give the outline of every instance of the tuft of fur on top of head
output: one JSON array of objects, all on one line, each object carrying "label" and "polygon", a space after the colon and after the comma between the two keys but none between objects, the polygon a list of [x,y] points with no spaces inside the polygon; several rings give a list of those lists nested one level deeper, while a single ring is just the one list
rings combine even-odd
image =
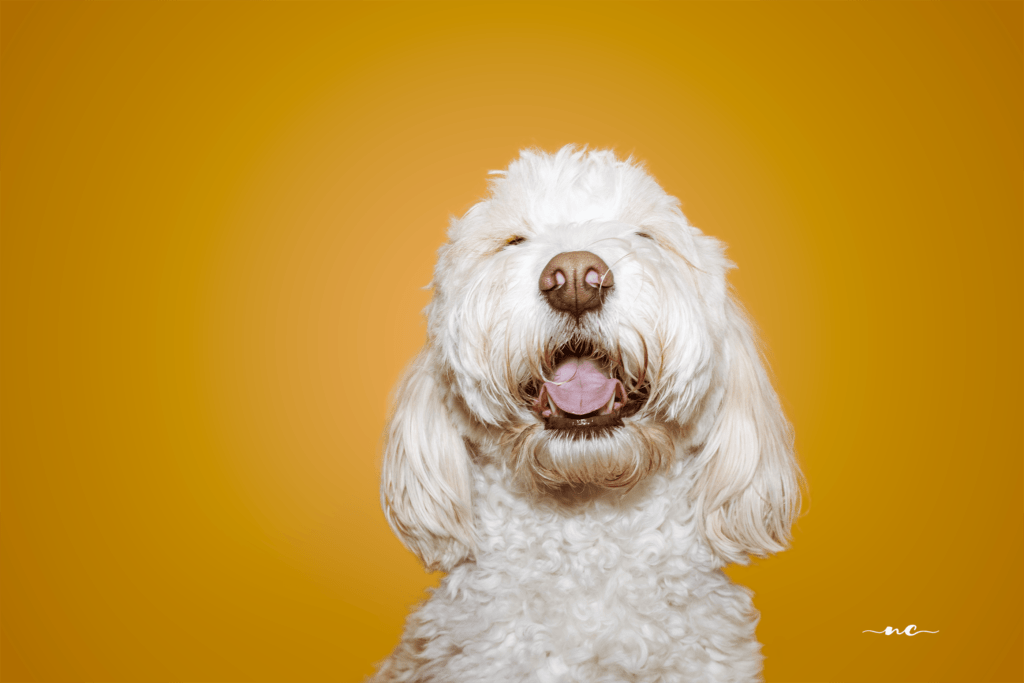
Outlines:
[{"label": "tuft of fur on top of head", "polygon": [[[782,550],[799,503],[799,473],[793,453],[791,432],[760,357],[756,337],[740,306],[733,300],[725,276],[731,267],[721,243],[687,223],[677,199],[665,193],[639,162],[617,159],[613,152],[567,147],[553,154],[528,149],[504,171],[493,172],[489,195],[452,223],[435,270],[426,347],[400,387],[385,444],[382,498],[392,529],[429,566],[445,568],[473,555],[474,539],[470,477],[475,462],[494,462],[504,467],[511,482],[539,492],[568,486],[629,487],[680,457],[698,469],[690,495],[700,531],[723,563]],[[569,354],[591,358],[622,384],[628,394],[620,427],[570,434],[548,429],[533,404],[560,359]],[[537,288],[543,266],[558,254],[578,251],[594,253],[614,272],[614,284],[600,308],[577,317],[551,308]]]},{"label": "tuft of fur on top of head", "polygon": [[539,150],[524,150],[506,171],[491,171],[490,198],[483,203],[489,211],[489,219],[513,226],[519,221],[530,225],[569,224],[612,220],[628,223],[662,212],[671,214],[678,210],[678,200],[664,193],[641,163],[631,157],[620,161],[611,150],[589,150],[569,145],[552,155]]}]

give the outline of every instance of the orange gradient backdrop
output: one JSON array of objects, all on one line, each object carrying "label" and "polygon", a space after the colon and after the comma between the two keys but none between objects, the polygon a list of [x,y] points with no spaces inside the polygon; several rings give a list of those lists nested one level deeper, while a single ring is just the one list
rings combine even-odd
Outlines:
[{"label": "orange gradient backdrop", "polygon": [[[389,532],[378,506],[379,442],[391,386],[423,341],[426,289],[449,214],[461,214],[485,193],[487,170],[505,167],[521,148],[581,143],[637,155],[700,228],[724,240],[739,267],[731,279],[762,330],[811,490],[791,551],[728,573],[756,591],[768,681],[1019,681],[1022,675],[1022,413],[1022,254],[1022,4],[432,4],[2,3],[2,129],[2,678],[6,681],[359,681],[395,646],[407,611],[440,576],[427,574]],[[941,633],[910,638],[861,633],[910,624]]]}]

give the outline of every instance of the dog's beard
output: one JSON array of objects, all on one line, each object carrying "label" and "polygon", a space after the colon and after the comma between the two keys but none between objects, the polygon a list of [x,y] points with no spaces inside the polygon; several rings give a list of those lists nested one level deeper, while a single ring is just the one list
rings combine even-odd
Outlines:
[{"label": "dog's beard", "polygon": [[506,435],[505,452],[510,454],[512,469],[524,483],[534,488],[595,485],[608,488],[630,488],[647,476],[657,471],[672,458],[674,447],[672,438],[667,427],[655,423],[643,424],[629,422],[623,426],[582,431],[546,430],[541,425],[532,425]]}]

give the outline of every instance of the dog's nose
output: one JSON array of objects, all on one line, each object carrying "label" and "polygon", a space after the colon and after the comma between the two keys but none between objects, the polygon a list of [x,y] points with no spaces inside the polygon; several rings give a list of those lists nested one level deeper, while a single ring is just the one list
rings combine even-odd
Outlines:
[{"label": "dog's nose", "polygon": [[612,272],[601,258],[589,251],[575,251],[561,253],[552,258],[542,271],[539,282],[539,289],[553,308],[579,315],[588,310],[600,307],[608,291],[614,284]]}]

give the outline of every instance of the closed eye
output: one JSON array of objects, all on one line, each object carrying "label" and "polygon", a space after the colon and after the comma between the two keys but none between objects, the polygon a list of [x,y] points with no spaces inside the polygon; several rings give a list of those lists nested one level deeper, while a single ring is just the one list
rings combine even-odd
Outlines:
[{"label": "closed eye", "polygon": [[516,235],[509,238],[505,241],[505,246],[514,246],[526,241],[526,238],[521,236]]},{"label": "closed eye", "polygon": [[647,239],[654,241],[654,237],[648,233],[644,232],[636,232],[637,236]]}]

